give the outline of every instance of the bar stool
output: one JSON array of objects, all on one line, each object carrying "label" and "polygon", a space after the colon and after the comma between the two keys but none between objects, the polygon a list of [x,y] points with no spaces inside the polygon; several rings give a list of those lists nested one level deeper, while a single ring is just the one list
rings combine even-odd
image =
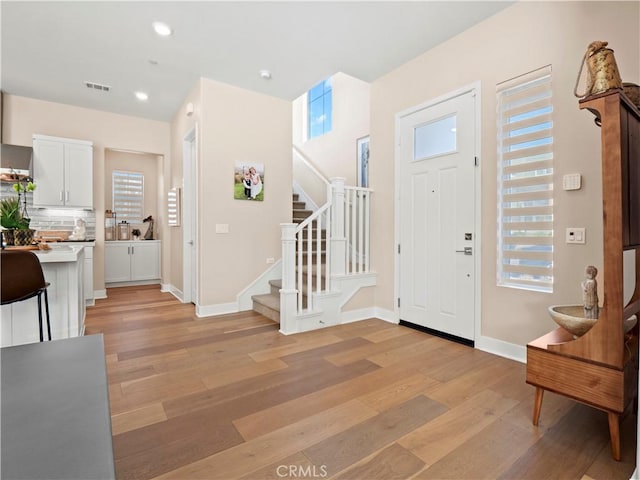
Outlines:
[{"label": "bar stool", "polygon": [[44,294],[48,337],[51,341],[51,331],[47,288],[50,284],[45,281],[40,261],[33,252],[21,250],[2,250],[0,260],[1,281],[0,286],[1,305],[23,301],[37,296],[39,324],[40,342],[44,342],[42,314],[42,294]]}]

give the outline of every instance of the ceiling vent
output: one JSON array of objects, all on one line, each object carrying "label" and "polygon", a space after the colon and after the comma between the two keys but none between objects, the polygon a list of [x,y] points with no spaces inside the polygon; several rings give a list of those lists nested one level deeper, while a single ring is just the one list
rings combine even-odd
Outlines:
[{"label": "ceiling vent", "polygon": [[84,82],[87,88],[101,91],[108,92],[112,89],[110,86],[97,83],[93,82],[86,81]]}]

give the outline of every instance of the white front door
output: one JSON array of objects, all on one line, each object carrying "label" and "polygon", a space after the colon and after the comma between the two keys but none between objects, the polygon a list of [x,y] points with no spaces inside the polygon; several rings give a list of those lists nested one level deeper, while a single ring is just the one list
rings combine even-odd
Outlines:
[{"label": "white front door", "polygon": [[475,210],[476,163],[475,152],[475,93],[469,92],[400,117],[398,123],[399,145],[399,259],[399,311],[401,320],[469,340],[474,340],[476,275],[474,257],[476,253]]}]

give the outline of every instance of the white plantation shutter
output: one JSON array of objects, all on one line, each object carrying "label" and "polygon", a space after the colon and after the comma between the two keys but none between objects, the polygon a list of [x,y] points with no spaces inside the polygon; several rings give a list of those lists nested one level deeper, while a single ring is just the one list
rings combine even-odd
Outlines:
[{"label": "white plantation shutter", "polygon": [[497,91],[498,149],[498,255],[497,285],[547,292],[553,292],[553,111],[551,81],[551,66],[543,68],[498,85]]},{"label": "white plantation shutter", "polygon": [[180,188],[175,187],[168,191],[167,200],[167,221],[169,226],[180,226]]},{"label": "white plantation shutter", "polygon": [[112,175],[113,187],[113,211],[116,213],[118,221],[126,221],[130,223],[142,223],[143,217],[144,191],[144,177],[142,173],[119,171],[114,171]]}]

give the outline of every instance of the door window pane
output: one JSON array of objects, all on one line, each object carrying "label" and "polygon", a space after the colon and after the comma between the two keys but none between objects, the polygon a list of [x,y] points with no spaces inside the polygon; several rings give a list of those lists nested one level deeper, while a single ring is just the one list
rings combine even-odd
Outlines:
[{"label": "door window pane", "polygon": [[414,131],[414,160],[418,160],[439,155],[455,152],[457,147],[456,120],[456,115],[452,115],[434,121],[418,127]]}]

